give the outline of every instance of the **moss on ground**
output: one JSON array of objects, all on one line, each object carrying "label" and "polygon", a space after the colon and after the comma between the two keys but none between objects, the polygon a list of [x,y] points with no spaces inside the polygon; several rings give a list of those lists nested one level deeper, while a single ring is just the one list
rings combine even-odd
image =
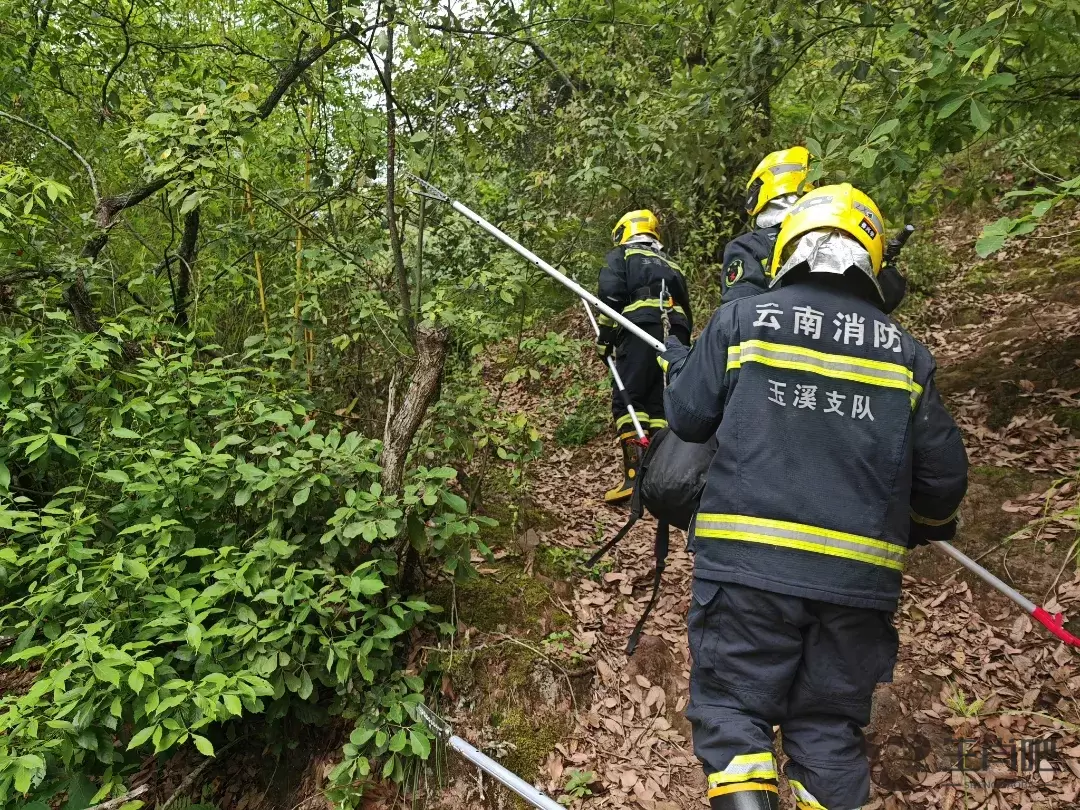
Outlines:
[{"label": "moss on ground", "polygon": [[570,729],[569,715],[550,712],[538,715],[527,715],[522,709],[514,709],[506,715],[497,727],[501,740],[513,744],[513,749],[507,754],[504,765],[527,781],[533,782],[538,776],[542,765],[555,746]]}]

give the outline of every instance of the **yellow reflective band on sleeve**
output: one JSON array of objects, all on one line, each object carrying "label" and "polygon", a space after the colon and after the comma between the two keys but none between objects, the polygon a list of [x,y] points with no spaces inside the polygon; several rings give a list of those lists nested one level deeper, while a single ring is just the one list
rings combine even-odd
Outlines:
[{"label": "yellow reflective band on sleeve", "polygon": [[886,542],[851,534],[798,523],[735,515],[699,513],[695,519],[694,537],[758,543],[833,556],[885,567],[899,571],[903,569],[907,551],[905,547]]},{"label": "yellow reflective band on sleeve", "polygon": [[735,756],[723,771],[710,774],[708,780],[710,789],[720,785],[742,782],[749,780],[776,779],[777,775],[775,760],[772,753],[764,753],[740,755]]},{"label": "yellow reflective band on sleeve", "polygon": [[911,370],[902,365],[837,354],[830,354],[792,345],[774,343],[758,340],[748,340],[728,350],[726,371],[740,368],[745,363],[754,362],[773,367],[807,372],[837,379],[842,379],[876,386],[905,390],[909,393],[912,409],[916,406],[923,391],[922,386],[915,382]]},{"label": "yellow reflective band on sleeve", "polygon": [[776,785],[758,782],[749,782],[745,783],[725,785],[712,788],[709,789],[708,794],[709,799],[724,795],[735,793],[750,791],[764,791],[778,794],[778,789]]},{"label": "yellow reflective band on sleeve", "polygon": [[[629,413],[617,418],[615,424],[617,429],[633,424],[633,420]],[[644,424],[648,422],[649,418],[648,414],[640,411],[636,411],[636,414],[640,423]]]},{"label": "yellow reflective band on sleeve", "polygon": [[659,430],[667,427],[668,423],[666,419],[650,419],[649,422],[650,428],[654,430]]},{"label": "yellow reflective band on sleeve", "polygon": [[827,810],[799,781],[792,779],[789,782],[795,795],[797,806],[797,810]]},{"label": "yellow reflective band on sleeve", "polygon": [[[660,309],[660,304],[659,295],[655,298],[645,299],[634,302],[626,307],[621,311],[625,314],[634,311],[649,308]],[[673,311],[685,317],[685,313],[684,309],[677,305],[673,306],[667,306],[668,311]]]},{"label": "yellow reflective band on sleeve", "polygon": [[600,326],[615,326],[616,322],[612,318],[601,312],[598,316],[597,320]]},{"label": "yellow reflective band on sleeve", "polygon": [[959,515],[959,508],[948,517],[943,519],[934,519],[923,516],[917,513],[913,510],[909,510],[910,518],[916,523],[927,526],[937,527],[946,525],[958,519]]},{"label": "yellow reflective band on sleeve", "polygon": [[657,356],[657,361],[662,370],[666,373],[669,368],[669,362],[661,356]]}]

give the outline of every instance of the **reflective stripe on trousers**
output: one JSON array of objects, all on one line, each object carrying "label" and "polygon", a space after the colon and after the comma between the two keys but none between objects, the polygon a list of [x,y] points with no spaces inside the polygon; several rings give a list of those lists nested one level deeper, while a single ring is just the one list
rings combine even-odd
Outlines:
[{"label": "reflective stripe on trousers", "polygon": [[740,368],[745,363],[754,362],[773,367],[807,372],[836,379],[842,379],[882,387],[904,390],[909,393],[912,409],[916,406],[923,391],[922,386],[915,382],[911,370],[900,364],[872,360],[845,355],[830,354],[797,346],[757,340],[749,340],[728,349],[726,371]]},{"label": "reflective stripe on trousers", "polygon": [[907,552],[905,547],[865,537],[798,523],[735,515],[699,513],[695,519],[693,533],[695,539],[702,538],[759,543],[834,556],[902,571]]},{"label": "reflective stripe on trousers", "polygon": [[713,773],[708,776],[708,796],[710,800],[719,796],[746,791],[766,791],[774,793],[778,792],[776,784],[777,774],[775,759],[771,753],[736,755],[723,771]]},{"label": "reflective stripe on trousers", "polygon": [[798,780],[788,780],[795,795],[797,806],[797,810],[827,810]]}]

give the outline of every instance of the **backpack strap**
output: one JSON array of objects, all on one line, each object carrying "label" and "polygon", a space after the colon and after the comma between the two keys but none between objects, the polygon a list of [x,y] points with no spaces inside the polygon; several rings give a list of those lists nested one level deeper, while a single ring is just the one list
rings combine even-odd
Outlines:
[{"label": "backpack strap", "polygon": [[598,563],[603,556],[622,540],[644,514],[644,509],[641,494],[641,482],[647,466],[644,457],[640,462],[638,468],[638,474],[630,504],[630,516],[626,523],[621,527],[614,537],[605,543],[586,561],[585,568],[591,568]]},{"label": "backpack strap", "polygon": [[661,586],[662,576],[666,568],[666,560],[669,550],[670,532],[668,523],[662,521],[657,524],[654,547],[654,567],[653,588],[651,597],[628,640],[626,651],[627,657],[632,656],[637,646],[646,622],[657,602]]}]

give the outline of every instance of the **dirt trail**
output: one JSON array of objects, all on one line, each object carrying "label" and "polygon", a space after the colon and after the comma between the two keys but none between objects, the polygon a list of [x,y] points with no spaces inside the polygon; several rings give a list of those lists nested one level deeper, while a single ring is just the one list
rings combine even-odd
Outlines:
[{"label": "dirt trail", "polygon": [[[1080,263],[1066,260],[1049,272],[1062,246],[1003,255],[997,262],[978,264],[968,243],[950,243],[953,233],[978,233],[968,222],[939,229],[942,249],[953,258],[948,280],[903,318],[937,355],[939,385],[962,426],[973,467],[958,545],[1035,599],[1080,616],[1080,581],[1073,554],[1080,531],[1076,476],[1080,450]],[[902,646],[894,683],[879,688],[869,739],[875,791],[867,810],[911,808],[1025,808],[1049,810],[1080,807],[1080,657],[1022,618],[1005,600],[928,548],[914,553],[897,622]],[[676,531],[663,593],[636,656],[625,659],[625,640],[649,597],[654,523],[643,521],[614,552],[610,568],[600,577],[571,577],[572,591],[560,602],[572,616],[574,643],[595,671],[554,749],[538,769],[537,780],[558,796],[573,769],[595,773],[590,795],[572,803],[574,807],[673,810],[706,807],[703,776],[693,754],[685,718],[689,662],[684,626],[692,564]],[[539,546],[579,560],[621,525],[626,512],[603,505],[600,493],[618,476],[614,447],[605,436],[581,448],[556,450],[532,470],[534,503],[557,522],[539,533]],[[1024,761],[1024,752],[1046,752],[1050,740],[1056,751],[1037,767]],[[958,742],[967,748],[966,772],[957,771]],[[1071,507],[1073,512],[1043,521],[1044,514]],[[529,412],[536,403],[524,395],[519,406]]]}]

